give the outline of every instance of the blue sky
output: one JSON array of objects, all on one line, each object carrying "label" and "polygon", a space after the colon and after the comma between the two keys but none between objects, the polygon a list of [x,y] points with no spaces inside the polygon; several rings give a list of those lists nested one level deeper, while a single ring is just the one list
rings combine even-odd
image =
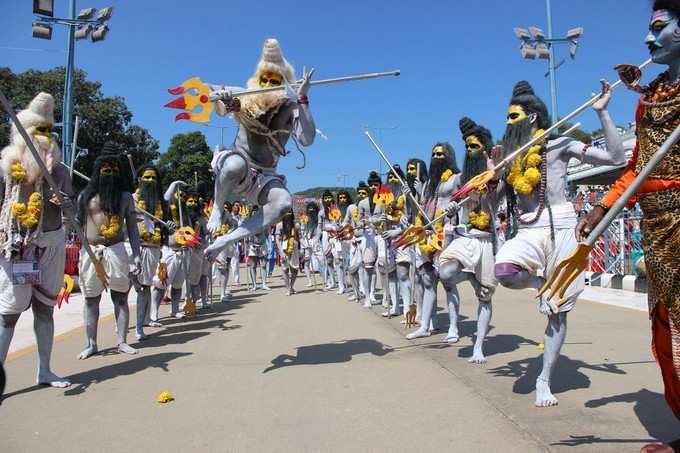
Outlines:
[{"label": "blue sky", "polygon": [[[105,94],[122,96],[133,113],[133,122],[149,129],[164,151],[174,133],[203,130],[212,148],[220,142],[221,129],[172,120],[178,111],[161,107],[173,97],[165,90],[195,75],[214,83],[242,86],[257,64],[264,38],[277,37],[286,56],[300,74],[303,66],[316,68],[315,79],[400,69],[402,77],[313,88],[309,100],[318,127],[329,137],[306,149],[308,166],[302,171],[294,168],[302,162],[297,151],[280,162],[279,170],[287,175],[291,190],[338,184],[344,174],[348,185],[354,186],[373,169],[385,168],[361,131],[364,125],[380,129],[374,132],[393,161],[403,164],[410,156],[429,160],[430,147],[439,140],[450,140],[461,159],[463,147],[457,121],[464,115],[491,129],[495,137],[502,136],[507,105],[514,82],[526,78],[549,106],[547,60],[522,60],[512,27],[536,25],[546,30],[545,1],[537,0],[378,2],[365,0],[270,2],[239,1],[79,0],[77,8],[115,6],[110,33],[104,43],[77,42],[76,64],[93,79],[102,81]],[[599,90],[599,78],[617,79],[612,67],[618,63],[640,63],[649,56],[643,43],[650,14],[647,0],[553,0],[554,35],[561,36],[576,25],[586,28],[576,60],[572,62],[564,45],[557,50],[557,60],[567,59],[557,74],[559,112],[564,115],[582,103],[593,90]],[[33,18],[30,1],[4,0],[0,20],[0,64],[18,72],[31,68],[46,69],[65,64],[66,33],[62,26],[54,31],[52,41],[32,39],[29,27]],[[633,119],[636,95],[620,88],[609,106],[615,121],[622,126]],[[224,144],[230,144],[236,129],[232,120],[215,118],[212,124],[224,127]],[[587,131],[600,126],[592,110],[579,117]],[[56,15],[67,15],[67,0],[55,0]],[[647,78],[661,71],[661,67],[653,67]]]}]

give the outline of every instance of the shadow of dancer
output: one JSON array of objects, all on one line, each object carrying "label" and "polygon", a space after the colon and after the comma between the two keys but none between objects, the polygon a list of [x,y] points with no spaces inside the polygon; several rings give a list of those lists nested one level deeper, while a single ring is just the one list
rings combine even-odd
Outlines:
[{"label": "shadow of dancer", "polygon": [[[484,344],[484,354],[487,358],[494,355],[512,352],[523,346],[538,346],[538,342],[518,335],[508,334],[499,334],[497,335],[487,335]],[[458,356],[462,358],[467,358],[471,357],[473,353],[474,345],[473,344],[462,347],[458,352]],[[492,331],[491,325],[489,331]],[[476,328],[476,320],[474,322]]]},{"label": "shadow of dancer", "polygon": [[376,356],[382,356],[393,351],[391,347],[386,347],[381,343],[372,339],[352,339],[338,342],[297,347],[297,355],[295,356],[284,354],[278,356],[271,361],[272,365],[264,370],[263,374],[282,367],[298,365],[313,365],[337,363],[350,362],[354,355],[370,353]]},{"label": "shadow of dancer", "polygon": [[573,436],[550,445],[575,446],[593,444],[616,443],[644,443],[662,441],[669,441],[676,438],[680,429],[678,422],[668,407],[663,394],[657,393],[644,388],[634,392],[595,399],[586,402],[584,406],[588,408],[596,408],[615,403],[634,403],[633,409],[636,416],[651,437],[650,439],[621,439],[603,438],[593,435]]},{"label": "shadow of dancer", "polygon": [[[560,355],[551,384],[552,393],[560,393],[570,390],[589,388],[591,383],[589,376],[579,370],[583,369],[623,375],[627,373],[614,364],[608,364],[592,365],[580,360],[574,360],[564,355]],[[513,392],[519,394],[529,394],[535,391],[535,378],[540,374],[542,366],[542,354],[534,358],[521,359],[489,370],[490,374],[499,377],[508,377],[517,378],[513,386]]]}]

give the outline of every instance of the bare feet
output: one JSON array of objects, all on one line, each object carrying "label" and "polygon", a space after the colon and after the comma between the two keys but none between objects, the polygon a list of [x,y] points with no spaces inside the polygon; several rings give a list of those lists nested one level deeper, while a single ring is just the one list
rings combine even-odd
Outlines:
[{"label": "bare feet", "polygon": [[459,337],[458,330],[456,326],[450,326],[446,337],[444,341],[447,343],[452,344],[456,343],[459,341]]},{"label": "bare feet", "polygon": [[410,333],[405,337],[410,340],[413,339],[425,337],[430,337],[431,333],[428,329],[421,326],[419,329],[413,332]]},{"label": "bare feet", "polygon": [[118,346],[118,350],[119,352],[133,355],[138,353],[138,351],[130,346],[126,343],[120,343]]},{"label": "bare feet", "polygon": [[152,327],[157,328],[162,327],[164,326],[160,323],[156,321],[151,321],[148,325],[148,327]]},{"label": "bare feet", "polygon": [[40,385],[44,385],[56,388],[65,388],[70,386],[71,382],[65,379],[61,378],[50,371],[42,373],[38,373],[37,382]]},{"label": "bare feet", "polygon": [[549,382],[539,377],[536,381],[536,398],[535,405],[538,407],[550,407],[558,405],[558,401],[556,397],[551,393],[550,389]]},{"label": "bare feet", "polygon": [[470,363],[479,364],[483,364],[487,362],[487,360],[483,353],[481,349],[474,348],[472,357],[467,361]]},{"label": "bare feet", "polygon": [[91,345],[93,346],[90,346],[84,350],[78,355],[78,359],[82,360],[87,358],[97,353],[98,351],[97,346],[95,345]]}]

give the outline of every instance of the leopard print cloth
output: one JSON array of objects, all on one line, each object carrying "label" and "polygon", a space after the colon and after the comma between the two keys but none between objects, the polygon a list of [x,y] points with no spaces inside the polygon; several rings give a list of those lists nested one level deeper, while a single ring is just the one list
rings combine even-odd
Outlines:
[{"label": "leopard print cloth", "polygon": [[644,214],[641,224],[642,234],[642,241],[648,278],[648,300],[650,316],[654,311],[655,306],[659,303],[664,304],[668,311],[671,329],[674,364],[676,372],[680,379],[680,243],[680,190],[669,190],[671,191],[654,192],[642,195],[639,200]]},{"label": "leopard print cloth", "polygon": [[[654,154],[673,131],[680,123],[680,104],[676,105],[660,106],[651,104],[646,106],[638,128],[638,137],[639,153],[636,165],[636,173],[640,172]],[[680,143],[676,143],[651,174],[649,178],[669,179],[667,180],[680,179]]]}]

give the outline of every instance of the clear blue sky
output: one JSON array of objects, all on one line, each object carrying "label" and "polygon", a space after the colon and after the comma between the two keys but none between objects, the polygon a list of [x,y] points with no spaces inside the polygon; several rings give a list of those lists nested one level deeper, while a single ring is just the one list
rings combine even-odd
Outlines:
[{"label": "clear blue sky", "polygon": [[[115,6],[110,33],[104,43],[77,42],[76,64],[93,79],[102,81],[105,94],[122,96],[133,113],[133,122],[149,129],[165,150],[173,134],[199,129],[205,133],[212,148],[220,141],[220,130],[172,120],[178,111],[161,107],[172,98],[165,90],[195,75],[214,83],[242,86],[257,64],[264,38],[275,37],[281,42],[285,55],[300,74],[303,65],[316,68],[316,78],[401,69],[402,77],[314,88],[309,95],[317,125],[328,137],[328,142],[319,138],[307,152],[308,166],[302,171],[294,169],[302,160],[297,152],[282,160],[279,167],[288,177],[291,190],[338,184],[338,174],[346,175],[347,184],[353,186],[381,163],[362,132],[363,125],[393,129],[376,132],[391,159],[402,164],[410,157],[428,158],[433,143],[448,139],[461,157],[463,148],[457,121],[466,115],[491,129],[495,137],[502,135],[508,100],[515,81],[528,79],[549,106],[547,60],[522,60],[512,28],[535,25],[547,29],[544,0],[474,0],[404,2],[340,1],[249,2],[245,1],[78,0],[78,8]],[[571,62],[565,45],[557,49],[557,60],[568,60],[558,71],[558,104],[561,115],[580,105],[593,90],[599,90],[598,78],[617,79],[612,67],[618,63],[640,63],[649,56],[643,42],[650,14],[647,0],[552,0],[555,35],[563,36],[569,28],[580,26],[586,28],[576,60]],[[51,42],[31,38],[32,1],[3,0],[0,22],[0,64],[18,72],[31,68],[46,69],[65,64],[66,31],[58,26]],[[635,95],[621,88],[609,106],[616,123],[623,125],[633,119]],[[215,118],[214,125],[231,127],[224,131],[225,143],[230,145],[235,129],[231,120]],[[594,112],[587,112],[580,119],[587,131],[600,127]],[[68,0],[55,0],[56,15],[67,15]],[[662,69],[654,66],[648,78]]]}]

